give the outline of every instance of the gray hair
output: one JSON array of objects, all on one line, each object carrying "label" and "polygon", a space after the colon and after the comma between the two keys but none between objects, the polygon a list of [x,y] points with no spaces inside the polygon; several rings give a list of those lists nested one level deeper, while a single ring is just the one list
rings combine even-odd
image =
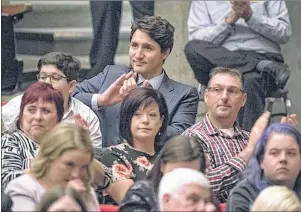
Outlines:
[{"label": "gray hair", "polygon": [[164,195],[169,194],[174,196],[178,194],[185,185],[190,184],[197,184],[201,186],[206,188],[210,188],[210,186],[209,182],[204,174],[199,171],[193,169],[185,168],[177,168],[165,174],[161,180],[159,187],[158,196],[158,200],[160,209],[162,209],[162,199]]}]

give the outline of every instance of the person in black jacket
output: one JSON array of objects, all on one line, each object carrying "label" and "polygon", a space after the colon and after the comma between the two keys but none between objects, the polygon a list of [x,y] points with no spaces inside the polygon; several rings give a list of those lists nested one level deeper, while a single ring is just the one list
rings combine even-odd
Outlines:
[{"label": "person in black jacket", "polygon": [[295,192],[299,199],[301,198],[301,135],[293,126],[286,124],[273,124],[265,131],[258,141],[256,147],[254,154],[250,161],[249,166],[244,173],[244,180],[238,184],[236,186],[231,192],[228,198],[226,211],[250,211],[256,198],[262,190],[272,185],[282,185],[287,187]]}]

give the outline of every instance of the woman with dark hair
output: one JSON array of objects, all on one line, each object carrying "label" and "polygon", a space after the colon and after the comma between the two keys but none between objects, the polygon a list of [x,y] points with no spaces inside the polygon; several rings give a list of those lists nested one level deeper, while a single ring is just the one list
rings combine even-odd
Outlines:
[{"label": "woman with dark hair", "polygon": [[[112,146],[105,151],[102,159],[102,163],[109,168],[109,171],[112,175],[112,183],[107,191],[116,203],[120,203],[128,189],[134,182],[145,178],[147,172],[152,168],[152,164],[157,155],[160,140],[165,134],[168,123],[168,110],[163,95],[155,89],[145,88],[135,88],[128,94],[121,105],[120,120],[120,137],[124,142],[118,145]],[[112,200],[106,197],[106,203],[111,202],[112,204]]]},{"label": "woman with dark hair", "polygon": [[177,168],[189,168],[201,171],[203,173],[205,173],[206,166],[205,157],[203,150],[200,144],[195,137],[181,136],[177,136],[170,139],[165,145],[160,152],[156,160],[152,169],[148,174],[145,180],[136,182],[128,191],[125,197],[121,203],[120,211],[134,211],[134,209],[138,211],[158,211],[157,204],[158,188],[163,175]]},{"label": "woman with dark hair", "polygon": [[36,211],[39,212],[43,212],[52,211],[50,212],[59,211],[57,212],[64,211],[75,211],[86,212],[88,211],[86,207],[85,203],[79,192],[74,189],[70,187],[66,187],[59,186],[61,187],[56,187],[52,189],[45,193],[45,194],[37,206]]},{"label": "woman with dark hair", "polygon": [[236,186],[230,193],[227,203],[227,211],[250,211],[256,198],[262,190],[272,185],[278,185],[285,186],[294,191],[300,200],[301,196],[301,135],[294,126],[286,124],[274,124],[267,128],[258,141],[256,147],[254,154],[249,163],[248,167],[244,173],[244,180],[238,184]]},{"label": "woman with dark hair", "polygon": [[4,189],[9,182],[22,174],[24,170],[30,168],[31,162],[36,155],[41,142],[41,138],[59,122],[61,121],[64,113],[63,102],[63,98],[61,94],[53,88],[51,84],[36,82],[26,89],[21,102],[19,118],[17,123],[18,130],[11,134],[5,134],[2,138],[1,148],[2,150],[2,168],[1,172],[2,188]]}]

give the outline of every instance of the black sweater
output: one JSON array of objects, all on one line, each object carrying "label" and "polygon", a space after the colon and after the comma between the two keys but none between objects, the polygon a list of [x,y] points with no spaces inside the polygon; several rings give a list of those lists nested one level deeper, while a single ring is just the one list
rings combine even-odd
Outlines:
[{"label": "black sweater", "polygon": [[247,212],[251,210],[253,203],[259,194],[260,192],[247,180],[243,180],[243,181],[237,184],[230,193],[229,198],[228,196],[226,211],[228,211]]}]

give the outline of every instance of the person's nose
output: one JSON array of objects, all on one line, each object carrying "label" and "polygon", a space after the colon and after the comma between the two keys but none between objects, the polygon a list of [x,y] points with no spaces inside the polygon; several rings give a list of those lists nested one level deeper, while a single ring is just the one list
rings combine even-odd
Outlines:
[{"label": "person's nose", "polygon": [[42,118],[42,112],[39,110],[38,109],[35,113],[34,119],[35,118],[37,120],[41,120]]},{"label": "person's nose", "polygon": [[149,123],[149,118],[147,114],[143,114],[142,117],[142,122],[145,123]]},{"label": "person's nose", "polygon": [[281,152],[279,156],[280,158],[280,163],[286,163],[287,161],[287,156],[285,152],[283,152],[285,151]]},{"label": "person's nose", "polygon": [[45,79],[45,83],[51,84],[51,81],[50,76],[47,76],[46,81]]},{"label": "person's nose", "polygon": [[72,180],[73,179],[80,179],[81,175],[81,173],[80,169],[76,168],[74,168],[71,173]]},{"label": "person's nose", "polygon": [[229,98],[228,94],[227,89],[224,89],[221,94],[221,99],[223,100],[227,100]]},{"label": "person's nose", "polygon": [[142,59],[143,57],[143,51],[141,47],[137,48],[137,49],[135,53],[135,57],[138,59]]}]

